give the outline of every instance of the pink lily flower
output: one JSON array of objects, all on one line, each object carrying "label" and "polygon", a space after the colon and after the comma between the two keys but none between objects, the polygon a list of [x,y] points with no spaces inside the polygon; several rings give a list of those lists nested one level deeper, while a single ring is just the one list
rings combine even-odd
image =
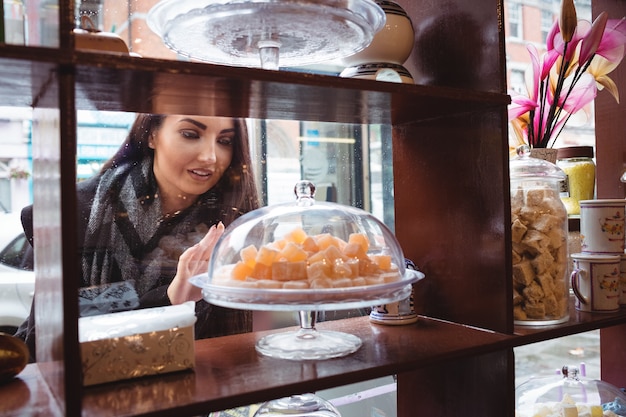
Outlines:
[{"label": "pink lily flower", "polygon": [[599,90],[606,88],[619,103],[619,95],[616,85],[607,75],[621,63],[626,50],[626,18],[618,19],[608,19],[608,15],[604,12],[597,17],[593,23],[583,20],[576,21],[576,13],[572,0],[563,0],[560,20],[552,26],[546,42],[546,52],[541,55],[533,45],[527,46],[532,66],[532,84],[527,86],[527,95],[519,94],[512,94],[511,103],[508,109],[508,114],[512,129],[519,143],[527,143],[533,147],[545,147],[552,146],[571,116],[582,109],[593,101]]},{"label": "pink lily flower", "polygon": [[616,63],[617,66],[624,57],[624,46],[626,43],[626,18],[620,19],[608,19],[606,25],[605,31],[602,35],[600,42],[596,51],[596,55],[600,55],[609,61]]},{"label": "pink lily flower", "polygon": [[619,92],[617,86],[615,83],[607,74],[613,71],[619,64],[619,62],[612,62],[598,55],[596,55],[588,68],[588,72],[593,76],[597,84],[598,90],[606,89],[614,98],[617,103],[620,103]]},{"label": "pink lily flower", "polygon": [[590,29],[581,42],[581,47],[579,61],[584,65],[587,61],[591,59],[598,49],[603,36],[608,18],[607,12],[602,12],[593,23]]},{"label": "pink lily flower", "polygon": [[566,45],[559,28],[558,22],[554,23],[547,37],[546,44],[548,53],[563,55],[566,61],[570,61],[575,53],[579,43],[580,43],[587,32],[587,28],[589,23],[583,20],[579,20],[575,31],[570,41],[567,45],[567,49],[564,55],[563,51]]},{"label": "pink lily flower", "polygon": [[509,120],[517,118],[527,113],[532,110],[536,109],[538,106],[537,102],[521,94],[511,97],[511,104],[508,109],[508,114]]},{"label": "pink lily flower", "polygon": [[591,61],[587,70],[596,80],[598,89],[606,88],[619,104],[619,92],[613,80],[606,75],[611,72],[622,62],[626,49],[626,18],[621,19],[611,19],[607,20],[605,29],[600,40],[596,51]]}]

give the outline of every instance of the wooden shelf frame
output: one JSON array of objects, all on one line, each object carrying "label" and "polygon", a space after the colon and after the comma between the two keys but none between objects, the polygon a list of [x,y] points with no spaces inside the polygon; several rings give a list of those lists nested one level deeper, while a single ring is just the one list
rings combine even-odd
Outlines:
[{"label": "wooden shelf frame", "polygon": [[[299,72],[281,72],[278,78],[274,72],[251,68],[235,68],[209,64],[134,57],[121,55],[78,52],[66,57],[59,54],[57,49],[2,46],[0,50],[0,76],[4,80],[0,87],[0,96],[5,106],[46,107],[56,108],[54,75],[62,73],[73,75],[76,88],[76,108],[82,110],[95,110],[170,113],[174,110],[183,113],[266,119],[279,119],[374,124],[393,124],[418,123],[452,114],[474,113],[507,105],[511,101],[507,94],[466,90],[449,87],[384,83]],[[50,101],[42,101],[42,97],[49,97]]]},{"label": "wooden shelf frame", "polygon": [[[141,415],[150,416],[191,415],[394,374],[398,381],[398,416],[414,416],[416,400],[423,415],[454,416],[471,404],[473,415],[490,416],[514,415],[514,347],[600,328],[613,349],[603,348],[602,368],[624,369],[625,332],[626,314],[584,315],[571,311],[571,322],[550,328],[530,329],[513,326],[508,162],[506,73],[502,0],[454,0],[424,4],[398,0],[417,25],[416,48],[406,65],[419,85],[402,85],[300,73],[278,72],[73,51],[73,1],[60,1],[60,48],[0,46],[0,105],[33,107],[37,205],[41,214],[35,220],[37,243],[37,314],[43,359],[0,390],[0,408],[5,416],[31,414],[56,416]],[[75,300],[77,268],[73,255],[78,246],[72,232],[76,214],[75,195],[76,111],[83,109],[141,112],[184,112],[211,115],[392,125],[397,236],[406,256],[416,261],[428,277],[419,284],[421,319],[417,326],[385,327],[373,325],[365,318],[320,323],[319,328],[345,329],[363,338],[364,347],[349,357],[311,363],[286,363],[258,356],[253,347],[259,332],[197,342],[197,371],[81,389],[77,335],[77,305],[63,300]],[[623,143],[614,138],[604,141],[597,155],[625,152]],[[625,5],[621,0],[594,0],[594,7],[621,11]],[[599,171],[601,197],[610,197],[608,174]],[[611,124],[598,128],[601,136],[615,135]],[[626,372],[613,372],[609,381],[617,385]],[[623,65],[616,76],[618,85],[626,85]],[[621,124],[626,117],[615,117]]]},{"label": "wooden shelf frame", "polygon": [[[270,398],[315,391],[448,363],[475,355],[480,356],[554,338],[621,324],[626,320],[626,311],[608,314],[593,314],[570,310],[570,322],[561,325],[545,327],[518,326],[514,336],[422,316],[415,325],[403,326],[383,326],[372,323],[365,317],[318,323],[317,328],[346,332],[359,336],[364,345],[355,353],[346,357],[323,361],[299,361],[279,360],[259,355],[255,350],[255,342],[269,333],[295,330],[289,328],[196,341],[196,370],[106,384],[85,389],[82,404],[83,414],[91,416],[135,416],[197,415],[265,401]],[[7,404],[7,399],[20,397],[27,390],[38,395],[31,395],[28,408],[39,411],[40,416],[54,416],[61,415],[45,382],[46,367],[31,364],[15,381],[0,391],[0,404]],[[25,409],[23,405],[14,409],[3,408],[3,416],[18,416]]]}]

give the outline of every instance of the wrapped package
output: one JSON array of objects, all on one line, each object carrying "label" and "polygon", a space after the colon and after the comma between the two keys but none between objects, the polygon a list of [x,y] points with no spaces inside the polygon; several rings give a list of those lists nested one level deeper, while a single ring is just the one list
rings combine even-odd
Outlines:
[{"label": "wrapped package", "polygon": [[178,305],[128,311],[79,318],[79,336],[84,386],[190,369],[195,367],[194,337],[195,305],[192,301]]}]

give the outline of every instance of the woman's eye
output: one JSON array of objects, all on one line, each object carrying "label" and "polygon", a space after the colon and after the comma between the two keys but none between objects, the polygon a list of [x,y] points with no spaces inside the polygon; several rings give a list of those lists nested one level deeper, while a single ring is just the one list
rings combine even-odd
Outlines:
[{"label": "woman's eye", "polygon": [[221,145],[231,146],[233,142],[233,138],[229,136],[218,137],[218,143],[223,144]]},{"label": "woman's eye", "polygon": [[183,137],[186,138],[192,139],[199,138],[199,134],[195,131],[191,130],[183,130],[180,132]]}]

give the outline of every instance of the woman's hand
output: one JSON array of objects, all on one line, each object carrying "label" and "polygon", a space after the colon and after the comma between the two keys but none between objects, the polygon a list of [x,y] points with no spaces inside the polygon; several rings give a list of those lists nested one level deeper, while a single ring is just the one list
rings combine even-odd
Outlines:
[{"label": "woman's hand", "polygon": [[200,242],[184,251],[180,256],[175,277],[167,290],[167,294],[172,304],[180,304],[189,301],[199,301],[202,297],[202,293],[200,288],[190,283],[189,278],[196,275],[207,272],[209,260],[218,238],[224,233],[224,225],[220,221],[218,224],[211,227],[205,236]]}]

